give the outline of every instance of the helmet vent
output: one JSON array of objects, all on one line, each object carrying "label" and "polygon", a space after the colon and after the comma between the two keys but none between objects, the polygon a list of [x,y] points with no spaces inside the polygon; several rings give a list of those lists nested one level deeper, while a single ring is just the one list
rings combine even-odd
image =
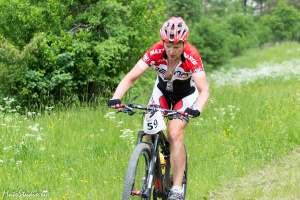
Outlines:
[{"label": "helmet vent", "polygon": [[187,39],[189,34],[189,30],[187,26],[181,17],[172,17],[164,23],[160,30],[160,34],[161,40],[168,42],[173,42],[176,44],[180,41],[185,42]]}]

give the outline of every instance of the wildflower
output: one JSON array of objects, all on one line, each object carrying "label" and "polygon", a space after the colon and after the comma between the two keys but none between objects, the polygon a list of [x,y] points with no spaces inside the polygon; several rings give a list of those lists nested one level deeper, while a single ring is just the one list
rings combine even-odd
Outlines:
[{"label": "wildflower", "polygon": [[119,131],[123,132],[121,133],[123,134],[119,137],[125,138],[130,136],[130,134],[134,132],[133,130],[129,129],[123,129]]},{"label": "wildflower", "polygon": [[115,117],[115,112],[109,112],[105,114],[104,117],[105,118],[114,119]]},{"label": "wildflower", "polygon": [[29,112],[31,111],[27,112],[27,116],[30,117],[34,117],[36,114],[36,112]]},{"label": "wildflower", "polygon": [[42,195],[44,197],[49,195],[49,192],[47,190],[43,190],[42,193],[41,197]]},{"label": "wildflower", "polygon": [[116,126],[119,127],[125,122],[122,121],[118,121]]},{"label": "wildflower", "polygon": [[54,106],[47,106],[46,105],[45,110],[49,112],[53,110],[54,108]]},{"label": "wildflower", "polygon": [[8,146],[3,148],[4,151],[8,151],[12,149],[12,146]]},{"label": "wildflower", "polygon": [[232,69],[228,71],[226,71],[222,69],[213,73],[208,77],[217,83],[215,84],[219,86],[230,85],[238,85],[252,82],[258,79],[267,78],[271,78],[284,77],[289,80],[292,76],[296,77],[300,75],[300,60],[293,60],[291,61],[286,62],[279,64],[271,64],[265,63],[258,66],[257,68],[253,69]]},{"label": "wildflower", "polygon": [[41,135],[38,135],[36,138],[37,141],[42,141],[43,139]]},{"label": "wildflower", "polygon": [[23,163],[21,162],[23,161],[19,160],[17,162],[16,160],[16,165],[21,165]]},{"label": "wildflower", "polygon": [[39,124],[35,123],[37,124],[30,125],[29,124],[28,129],[35,132],[38,132],[42,129]]}]

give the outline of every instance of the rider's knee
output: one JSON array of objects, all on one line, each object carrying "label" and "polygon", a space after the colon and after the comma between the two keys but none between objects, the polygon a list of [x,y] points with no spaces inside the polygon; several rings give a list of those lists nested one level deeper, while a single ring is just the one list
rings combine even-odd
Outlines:
[{"label": "rider's knee", "polygon": [[168,136],[170,143],[183,143],[183,130],[175,129],[171,130],[173,129],[169,130],[168,135]]}]

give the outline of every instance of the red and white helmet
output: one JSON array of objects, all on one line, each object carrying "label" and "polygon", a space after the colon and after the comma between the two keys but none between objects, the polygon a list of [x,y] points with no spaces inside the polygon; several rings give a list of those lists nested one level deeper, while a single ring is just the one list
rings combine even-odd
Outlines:
[{"label": "red and white helmet", "polygon": [[176,44],[177,43],[180,41],[182,41],[183,42],[187,40],[189,34],[189,30],[188,27],[184,21],[181,17],[172,17],[166,21],[163,25],[160,30],[160,34],[161,40],[162,40],[168,43],[171,42]]}]

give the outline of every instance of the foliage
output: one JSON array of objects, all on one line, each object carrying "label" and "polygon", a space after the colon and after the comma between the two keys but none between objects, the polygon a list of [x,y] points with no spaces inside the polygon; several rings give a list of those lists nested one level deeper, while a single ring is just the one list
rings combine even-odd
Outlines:
[{"label": "foliage", "polygon": [[196,1],[192,0],[184,0],[186,1],[180,0],[166,0],[168,16],[180,16],[184,18],[187,22],[196,22],[200,19],[203,12],[202,6],[203,2],[203,0]]},{"label": "foliage", "polygon": [[[119,81],[121,76],[137,61],[139,55],[145,50],[140,47],[146,48],[145,44],[149,45],[157,39],[158,33],[150,30],[152,28],[157,30],[160,25],[159,14],[163,10],[163,6],[157,1],[150,0],[141,2],[137,1],[99,1],[83,8],[76,8],[84,11],[76,15],[76,11],[69,11],[69,14],[55,13],[52,14],[58,18],[54,22],[59,24],[59,34],[55,29],[50,27],[51,31],[43,33],[38,33],[33,36],[29,35],[39,31],[43,31],[43,28],[37,28],[28,34],[30,30],[23,30],[27,37],[13,43],[6,39],[12,40],[17,34],[8,35],[4,32],[0,42],[0,56],[4,58],[0,64],[0,77],[3,81],[3,87],[6,95],[10,95],[17,96],[19,102],[28,106],[37,106],[51,104],[58,102],[66,103],[68,104],[78,100],[82,101],[93,100],[98,97],[108,97]],[[34,6],[27,2],[26,6],[39,8],[39,6],[50,2],[35,2]],[[73,20],[74,26],[68,30],[61,29],[67,25],[69,20]],[[30,41],[30,42],[23,46],[21,50],[13,44],[19,45]],[[73,1],[66,3],[66,8],[74,5]],[[60,1],[56,1],[52,6],[59,5]],[[66,22],[62,21],[63,16],[66,16]],[[51,26],[51,22],[48,21],[44,23]],[[31,16],[32,21],[36,20],[35,16]],[[20,72],[18,76],[15,74],[16,70]],[[151,28],[145,32],[145,27]],[[6,25],[4,27],[17,27]],[[39,18],[44,17],[40,14]],[[9,79],[10,75],[14,77]],[[12,11],[9,14],[13,15]]]},{"label": "foliage", "polygon": [[199,50],[204,62],[207,66],[208,69],[220,65],[227,60],[230,56],[229,46],[228,39],[229,33],[225,27],[228,25],[225,23],[216,23],[216,20],[211,19],[207,18],[203,18],[200,22],[194,25],[191,36],[191,40],[193,44],[197,46]]},{"label": "foliage", "polygon": [[252,16],[244,15],[238,13],[231,16],[228,20],[229,28],[229,32],[231,33],[229,45],[230,45],[230,50],[234,55],[238,55],[246,49],[251,47],[255,47],[257,46],[259,42],[257,36],[257,32],[258,28]]},{"label": "foliage", "polygon": [[274,40],[296,40],[300,41],[300,32],[299,34],[300,26],[300,14],[298,10],[292,6],[283,1],[281,1],[273,11],[270,15],[265,16],[262,20],[264,24],[270,28],[274,37]]},{"label": "foliage", "polygon": [[68,0],[38,0],[0,0],[0,34],[0,90],[1,96],[16,96],[18,101],[25,105],[35,106],[50,104],[59,102],[68,104],[75,101],[94,101],[97,97],[108,98],[122,77],[135,63],[142,56],[146,49],[159,39],[159,29],[162,24],[169,16],[180,15],[185,19],[191,31],[190,42],[198,47],[204,62],[209,70],[217,68],[231,57],[240,54],[249,48],[258,46],[270,41],[293,40],[300,40],[300,13],[290,4],[282,2],[273,8],[274,0],[268,0],[260,5],[270,6],[264,16],[251,16],[247,10],[242,9],[242,1],[220,1],[214,0],[188,1],[178,0],[171,1],[147,0],[142,1],[136,0],[84,0],[80,1]]}]

